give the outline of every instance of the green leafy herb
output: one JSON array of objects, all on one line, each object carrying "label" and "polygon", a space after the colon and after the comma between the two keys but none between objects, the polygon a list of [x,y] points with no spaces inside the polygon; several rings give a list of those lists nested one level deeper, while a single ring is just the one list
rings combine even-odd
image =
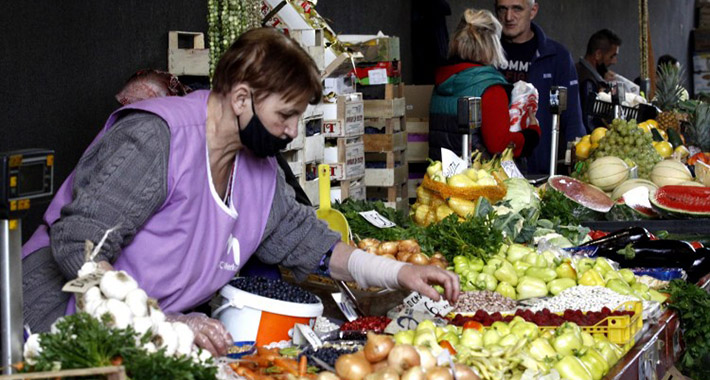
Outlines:
[{"label": "green leafy herb", "polygon": [[495,228],[493,222],[496,214],[492,213],[484,217],[471,216],[460,222],[456,214],[450,215],[441,221],[430,225],[416,235],[423,252],[441,252],[449,262],[453,262],[454,257],[460,255],[471,257],[479,257],[485,260],[498,251],[503,242],[503,236],[500,230]]},{"label": "green leafy herb", "polygon": [[548,219],[560,225],[580,225],[581,221],[596,220],[600,218],[601,214],[574,202],[566,197],[563,193],[555,190],[548,189],[542,196],[542,201],[540,218]]},{"label": "green leafy herb", "polygon": [[710,295],[704,290],[695,285],[678,279],[672,281],[666,290],[671,294],[668,304],[669,308],[677,311],[680,317],[686,349],[680,361],[680,368],[686,376],[696,379],[710,379],[710,367],[706,366],[710,358]]},{"label": "green leafy herb", "polygon": [[[333,208],[343,213],[347,220],[354,237],[356,241],[366,238],[374,238],[383,241],[394,241],[404,239],[411,237],[411,233],[406,230],[410,223],[410,219],[393,209],[388,207],[382,201],[371,202],[358,200],[346,199],[343,203],[337,202],[333,205]],[[396,224],[396,227],[386,228],[379,228],[373,225],[364,218],[358,213],[375,210],[383,216]]]},{"label": "green leafy herb", "polygon": [[78,313],[63,318],[57,321],[52,332],[40,334],[40,346],[42,350],[34,365],[25,368],[29,371],[47,371],[60,369],[73,369],[110,366],[114,360],[121,360],[132,380],[178,379],[215,379],[216,369],[213,365],[204,366],[196,363],[189,357],[165,356],[163,349],[153,353],[148,353],[137,344],[144,345],[149,339],[148,333],[136,341],[139,335],[130,327],[126,329],[107,328],[108,314],[100,321],[85,313]]}]

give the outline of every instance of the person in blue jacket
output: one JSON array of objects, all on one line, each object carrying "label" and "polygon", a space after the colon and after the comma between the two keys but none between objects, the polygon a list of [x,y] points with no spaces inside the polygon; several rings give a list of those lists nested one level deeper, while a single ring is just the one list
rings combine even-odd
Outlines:
[{"label": "person in blue jacket", "polygon": [[558,158],[563,156],[568,142],[585,135],[585,128],[581,116],[577,75],[571,55],[566,48],[556,41],[549,39],[538,25],[532,22],[538,11],[540,5],[534,0],[495,0],[495,12],[503,27],[502,45],[506,53],[508,64],[502,65],[499,69],[511,84],[521,80],[532,83],[539,92],[539,106],[536,116],[542,131],[539,144],[527,161],[527,174],[549,174],[550,160],[552,116],[549,110],[549,95],[551,86],[563,86],[567,88],[567,109],[561,116],[558,150]]}]

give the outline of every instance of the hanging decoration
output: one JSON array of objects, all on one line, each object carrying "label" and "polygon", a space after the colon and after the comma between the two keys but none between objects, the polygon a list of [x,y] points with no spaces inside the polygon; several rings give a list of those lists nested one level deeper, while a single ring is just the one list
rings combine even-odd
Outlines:
[{"label": "hanging decoration", "polygon": [[208,0],[208,33],[210,53],[210,66],[209,73],[210,81],[213,76],[217,63],[222,55],[237,38],[244,32],[255,27],[259,27],[261,23],[260,0]]}]

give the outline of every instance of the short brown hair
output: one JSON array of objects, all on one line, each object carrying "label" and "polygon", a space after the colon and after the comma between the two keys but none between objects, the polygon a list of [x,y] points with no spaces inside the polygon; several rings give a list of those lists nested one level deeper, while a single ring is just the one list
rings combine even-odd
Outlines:
[{"label": "short brown hair", "polygon": [[320,73],[313,59],[293,40],[274,28],[265,27],[252,29],[242,34],[223,55],[218,63],[213,77],[212,90],[217,93],[224,95],[228,93],[235,84],[245,83],[254,89],[256,99],[260,100],[271,94],[280,94],[288,101],[307,98],[310,104],[318,104],[322,97],[323,88]]},{"label": "short brown hair", "polygon": [[500,23],[489,10],[484,10],[466,9],[452,38],[449,45],[449,58],[458,58],[464,60],[498,67],[507,62],[500,41],[502,27]]}]

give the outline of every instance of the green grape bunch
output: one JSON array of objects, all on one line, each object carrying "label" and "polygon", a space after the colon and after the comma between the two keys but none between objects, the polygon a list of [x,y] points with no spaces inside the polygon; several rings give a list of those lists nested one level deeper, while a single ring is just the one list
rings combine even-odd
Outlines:
[{"label": "green grape bunch", "polygon": [[663,160],[653,146],[653,140],[652,135],[639,128],[635,120],[626,121],[621,119],[615,119],[609,127],[609,130],[603,138],[599,141],[599,145],[582,166],[582,170],[578,173],[577,177],[588,182],[588,176],[585,170],[593,160],[603,157],[610,156],[615,156],[622,159],[631,167],[636,166],[638,171],[638,178],[649,179],[652,170],[655,164]]}]

